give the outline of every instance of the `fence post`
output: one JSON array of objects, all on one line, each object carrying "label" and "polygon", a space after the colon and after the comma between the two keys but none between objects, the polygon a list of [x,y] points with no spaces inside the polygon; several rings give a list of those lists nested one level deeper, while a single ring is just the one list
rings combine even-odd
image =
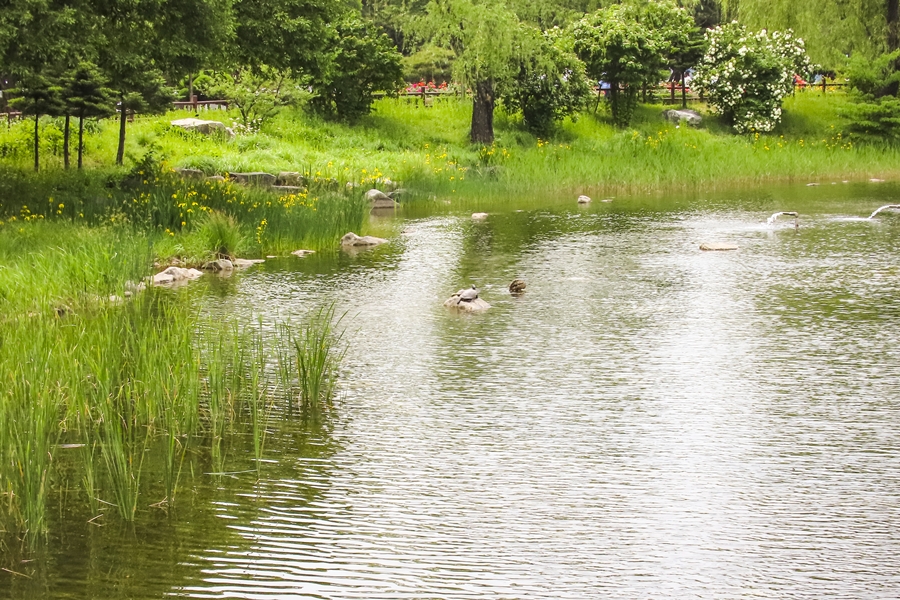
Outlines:
[{"label": "fence post", "polygon": [[823,95],[826,94],[826,86],[827,78],[823,73],[822,82],[822,87]]},{"label": "fence post", "polygon": [[675,83],[674,79],[670,78],[669,86],[670,88],[670,102],[673,106],[675,103]]}]

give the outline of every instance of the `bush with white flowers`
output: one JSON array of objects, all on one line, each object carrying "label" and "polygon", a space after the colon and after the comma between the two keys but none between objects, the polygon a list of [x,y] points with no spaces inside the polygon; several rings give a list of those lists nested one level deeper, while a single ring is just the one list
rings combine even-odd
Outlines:
[{"label": "bush with white flowers", "polygon": [[708,50],[698,66],[693,81],[694,87],[706,96],[710,105],[727,119],[738,133],[771,131],[780,122],[783,98],[792,92],[795,74],[806,79],[813,68],[806,53],[803,40],[795,37],[791,31],[769,33],[765,30],[755,33],[735,22],[707,31]]}]

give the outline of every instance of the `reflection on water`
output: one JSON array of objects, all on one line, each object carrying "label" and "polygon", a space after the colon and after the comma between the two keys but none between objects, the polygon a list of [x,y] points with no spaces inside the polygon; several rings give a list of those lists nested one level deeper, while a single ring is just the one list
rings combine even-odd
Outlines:
[{"label": "reflection on water", "polygon": [[[139,537],[144,552],[169,558],[140,558],[160,584],[128,597],[159,597],[162,587],[174,595],[208,598],[768,598],[895,598],[900,587],[900,248],[900,218],[863,222],[840,220],[885,203],[885,197],[830,197],[823,191],[797,191],[787,204],[804,215],[803,227],[765,225],[766,216],[781,208],[771,196],[707,203],[653,200],[506,212],[475,223],[467,215],[430,217],[407,222],[393,243],[366,254],[271,262],[210,290],[207,301],[218,310],[261,314],[265,323],[305,314],[332,300],[348,315],[350,344],[338,416],[323,436],[297,432],[267,442],[272,460],[259,483],[224,480],[197,496],[199,525],[181,525],[192,535],[166,554],[167,536]],[[441,307],[448,295],[473,283],[494,307],[483,315],[458,315]],[[734,242],[737,252],[699,252],[702,242]],[[514,277],[528,282],[526,294],[513,298],[505,288]],[[60,592],[57,597],[88,597],[89,581]],[[69,557],[62,555],[50,566],[75,578]]]}]

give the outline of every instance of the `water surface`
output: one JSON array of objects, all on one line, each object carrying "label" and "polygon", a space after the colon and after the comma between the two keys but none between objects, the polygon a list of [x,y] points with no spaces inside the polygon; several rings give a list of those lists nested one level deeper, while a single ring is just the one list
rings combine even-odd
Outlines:
[{"label": "water surface", "polygon": [[[153,513],[134,529],[65,523],[35,581],[0,573],[0,597],[381,598],[897,598],[900,586],[900,216],[883,213],[871,221],[858,219],[895,200],[898,189],[884,185],[794,187],[669,198],[622,198],[581,208],[569,199],[536,208],[532,201],[507,206],[481,223],[455,212],[391,221],[392,242],[369,252],[273,260],[230,279],[197,284],[206,308],[273,323],[301,317],[333,300],[344,313],[349,347],[337,411],[317,428],[276,427],[262,474],[195,475],[190,505],[175,522]],[[452,292],[474,283],[493,308],[480,315],[455,314],[441,305]],[[787,217],[767,227],[766,217],[783,209],[801,212],[799,231]],[[737,252],[700,252],[702,242],[734,242]],[[526,294],[512,298],[505,287],[515,277],[528,282]]]}]

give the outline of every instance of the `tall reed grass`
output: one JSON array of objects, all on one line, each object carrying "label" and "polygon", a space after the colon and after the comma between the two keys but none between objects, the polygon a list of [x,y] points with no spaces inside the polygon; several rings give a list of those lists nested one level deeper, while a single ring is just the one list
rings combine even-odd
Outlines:
[{"label": "tall reed grass", "polygon": [[330,320],[333,311],[317,315],[300,331],[286,324],[267,332],[261,326],[198,312],[186,294],[151,288],[120,304],[87,299],[60,316],[55,310],[34,310],[42,304],[76,296],[74,290],[89,299],[98,297],[96,291],[113,289],[133,273],[129,261],[111,262],[88,282],[79,273],[66,280],[63,256],[79,247],[85,254],[103,253],[107,239],[91,230],[51,243],[55,224],[22,225],[22,245],[0,243],[0,281],[8,285],[36,265],[58,265],[51,291],[40,287],[17,287],[5,298],[0,326],[0,528],[27,546],[39,545],[48,531],[48,509],[70,489],[78,489],[86,520],[100,517],[132,523],[154,506],[174,514],[184,489],[185,472],[195,475],[209,470],[195,464],[208,462],[215,472],[223,472],[231,462],[245,460],[237,440],[248,435],[255,468],[259,474],[265,462],[266,438],[278,414],[287,418],[303,405],[303,389],[323,389],[321,370],[311,373],[314,383],[279,367],[279,356],[295,337],[315,341],[317,355],[327,357],[326,388],[332,393],[340,352],[329,350],[338,340]]}]

